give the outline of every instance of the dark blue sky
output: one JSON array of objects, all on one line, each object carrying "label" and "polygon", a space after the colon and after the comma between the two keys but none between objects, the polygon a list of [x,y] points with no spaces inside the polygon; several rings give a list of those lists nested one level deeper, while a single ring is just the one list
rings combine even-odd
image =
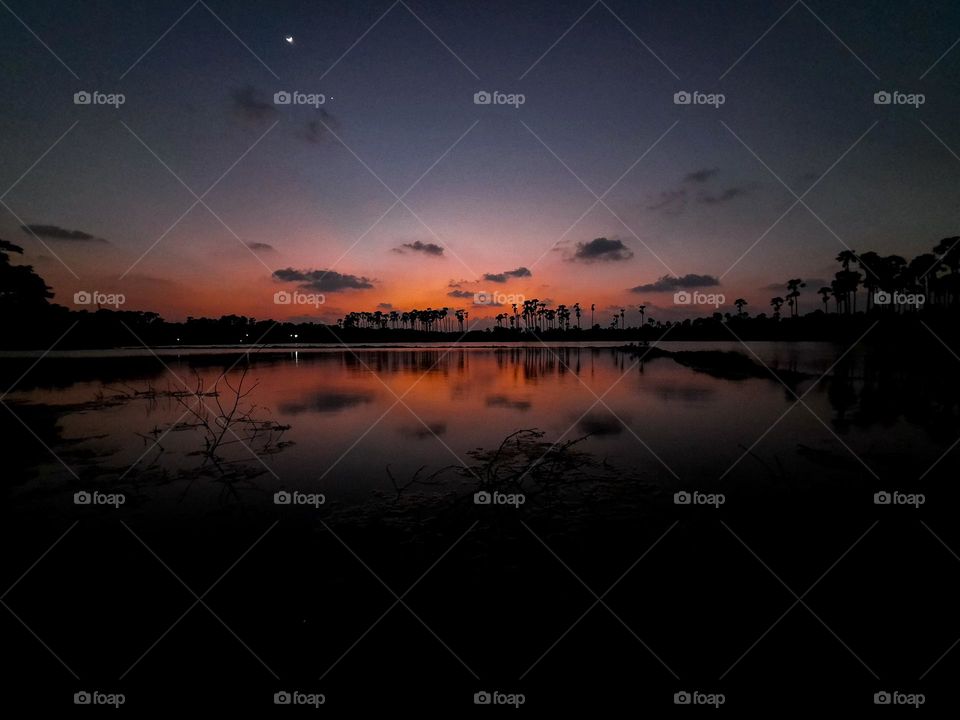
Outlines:
[{"label": "dark blue sky", "polygon": [[[715,276],[726,294],[766,305],[767,285],[791,277],[830,278],[835,254],[848,247],[911,256],[958,232],[960,46],[939,59],[960,37],[958,3],[820,2],[560,2],[222,2],[199,3],[160,39],[192,3],[55,2],[6,0],[0,8],[0,194],[7,190],[76,121],[76,126],[6,195],[0,208],[0,236],[19,243],[62,300],[77,289],[123,290],[133,306],[159,310],[169,317],[227,312],[280,316],[272,301],[276,269],[325,270],[326,314],[388,302],[398,307],[455,304],[448,281],[470,290],[486,289],[482,276],[525,266],[532,272],[509,283],[509,292],[602,306],[646,301],[671,313],[669,296],[628,292],[666,274]],[[273,105],[278,89],[325,94],[323,109]],[[124,93],[121,108],[74,105],[75,91]],[[879,90],[925,94],[920,108],[874,104]],[[478,90],[524,94],[522,107],[475,105]],[[720,108],[674,104],[675,91],[725,94]],[[20,224],[53,226],[102,238],[107,242],[25,233]],[[593,257],[576,249],[599,236],[621,241],[623,252]],[[768,230],[796,200],[780,181],[800,194],[830,168],[804,201]],[[599,196],[660,138],[659,143],[585,216]],[[230,169],[208,196],[172,228],[198,196]],[[401,205],[384,211],[429,169]],[[404,246],[441,246],[434,254]]]}]

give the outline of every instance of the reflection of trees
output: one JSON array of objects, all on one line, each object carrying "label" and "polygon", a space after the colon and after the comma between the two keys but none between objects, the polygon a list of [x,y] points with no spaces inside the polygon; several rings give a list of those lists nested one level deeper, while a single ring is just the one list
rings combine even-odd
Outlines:
[{"label": "reflection of trees", "polygon": [[960,378],[949,364],[956,360],[931,347],[929,355],[918,359],[917,348],[895,352],[874,351],[858,357],[850,357],[838,364],[827,384],[827,396],[835,414],[834,423],[838,428],[882,426],[889,427],[902,420],[925,429],[938,441],[953,441],[960,426]]}]

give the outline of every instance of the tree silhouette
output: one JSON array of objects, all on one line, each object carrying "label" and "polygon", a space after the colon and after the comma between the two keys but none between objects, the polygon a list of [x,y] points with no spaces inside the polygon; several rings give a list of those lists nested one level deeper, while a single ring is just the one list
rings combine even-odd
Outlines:
[{"label": "tree silhouette", "polygon": [[806,284],[799,278],[787,280],[787,287],[788,291],[787,298],[791,312],[791,317],[798,317],[798,300],[800,293],[800,288],[806,287]]},{"label": "tree silhouette", "polygon": [[783,297],[777,296],[770,299],[770,304],[773,308],[774,314],[774,319],[780,320],[780,313],[782,306],[785,301]]},{"label": "tree silhouette", "polygon": [[23,254],[23,248],[0,238],[0,309],[6,316],[23,320],[49,308],[48,300],[54,296],[52,291],[30,265],[14,265],[10,263],[10,253]]},{"label": "tree silhouette", "polygon": [[820,294],[824,308],[825,315],[828,313],[828,306],[830,297],[832,290],[830,287],[822,287],[817,291],[819,295]]}]

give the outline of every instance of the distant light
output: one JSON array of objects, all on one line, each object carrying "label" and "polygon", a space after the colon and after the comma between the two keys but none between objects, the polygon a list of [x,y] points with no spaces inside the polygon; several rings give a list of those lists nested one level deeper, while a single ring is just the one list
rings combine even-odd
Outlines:
[{"label": "distant light", "polygon": [[285,36],[285,41],[289,44],[293,44],[294,42],[294,37],[291,35]]}]

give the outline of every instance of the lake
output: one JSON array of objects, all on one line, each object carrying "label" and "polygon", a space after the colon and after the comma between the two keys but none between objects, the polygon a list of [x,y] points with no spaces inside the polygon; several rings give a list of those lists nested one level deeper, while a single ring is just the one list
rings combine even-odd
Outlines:
[{"label": "lake", "polygon": [[[196,425],[219,414],[217,400],[228,409],[236,396],[227,383],[243,393],[236,413],[244,419],[225,431],[216,453],[232,473],[242,468],[248,482],[226,501],[262,505],[281,489],[322,494],[332,505],[352,507],[393,489],[389,473],[397,483],[447,467],[474,466],[471,451],[495,449],[511,432],[537,428],[547,444],[586,438],[575,447],[620,473],[624,482],[647,482],[664,489],[693,488],[705,491],[762,491],[863,475],[883,478],[907,464],[919,474],[948,448],[948,435],[908,412],[882,413],[860,402],[884,375],[870,372],[869,357],[858,347],[843,357],[842,371],[816,382],[847,349],[826,343],[750,343],[750,351],[738,343],[661,343],[665,350],[737,350],[774,369],[808,374],[794,389],[805,398],[796,408],[793,392],[771,376],[734,380],[691,369],[664,357],[643,363],[611,346],[505,345],[322,348],[318,347],[273,347],[250,352],[248,369],[237,349],[175,348],[52,353],[46,356],[7,353],[0,361],[30,369],[5,399],[37,437],[29,437],[8,418],[22,438],[15,496],[26,507],[55,503],[79,485],[121,489],[136,507],[160,510],[171,505],[205,511],[225,503],[221,487],[195,481],[210,468],[204,429]],[[187,390],[211,390],[218,383],[219,396],[188,396]],[[457,488],[452,469],[442,490]]]},{"label": "lake", "polygon": [[[944,654],[956,637],[956,460],[950,451],[958,435],[958,375],[949,354],[877,346],[849,349],[822,343],[750,343],[750,350],[791,387],[764,371],[733,373],[711,351],[750,351],[734,343],[662,343],[673,354],[646,361],[614,347],[534,346],[280,348],[175,348],[5,355],[0,364],[9,412],[0,413],[4,446],[3,574],[14,582],[8,606],[34,633],[11,631],[12,683],[20,689],[50,682],[33,668],[50,667],[71,681],[50,652],[83,678],[51,702],[65,702],[81,688],[121,689],[135,702],[181,709],[184,696],[219,707],[270,706],[275,692],[288,688],[325,693],[331,707],[374,707],[384,702],[463,704],[484,687],[526,693],[531,707],[622,706],[639,701],[670,710],[675,692],[694,687],[769,707],[817,687],[812,704],[827,696],[858,707],[870,703],[879,683],[950,699],[960,655]],[[875,503],[877,491],[924,492],[924,505]],[[497,506],[475,502],[488,489],[508,499]],[[158,691],[156,681],[175,667],[174,690]],[[679,492],[700,493],[700,505],[676,503]],[[297,506],[274,503],[283,492],[305,499]],[[85,493],[98,493],[103,503],[74,504]],[[222,687],[245,688],[225,699]]]}]

